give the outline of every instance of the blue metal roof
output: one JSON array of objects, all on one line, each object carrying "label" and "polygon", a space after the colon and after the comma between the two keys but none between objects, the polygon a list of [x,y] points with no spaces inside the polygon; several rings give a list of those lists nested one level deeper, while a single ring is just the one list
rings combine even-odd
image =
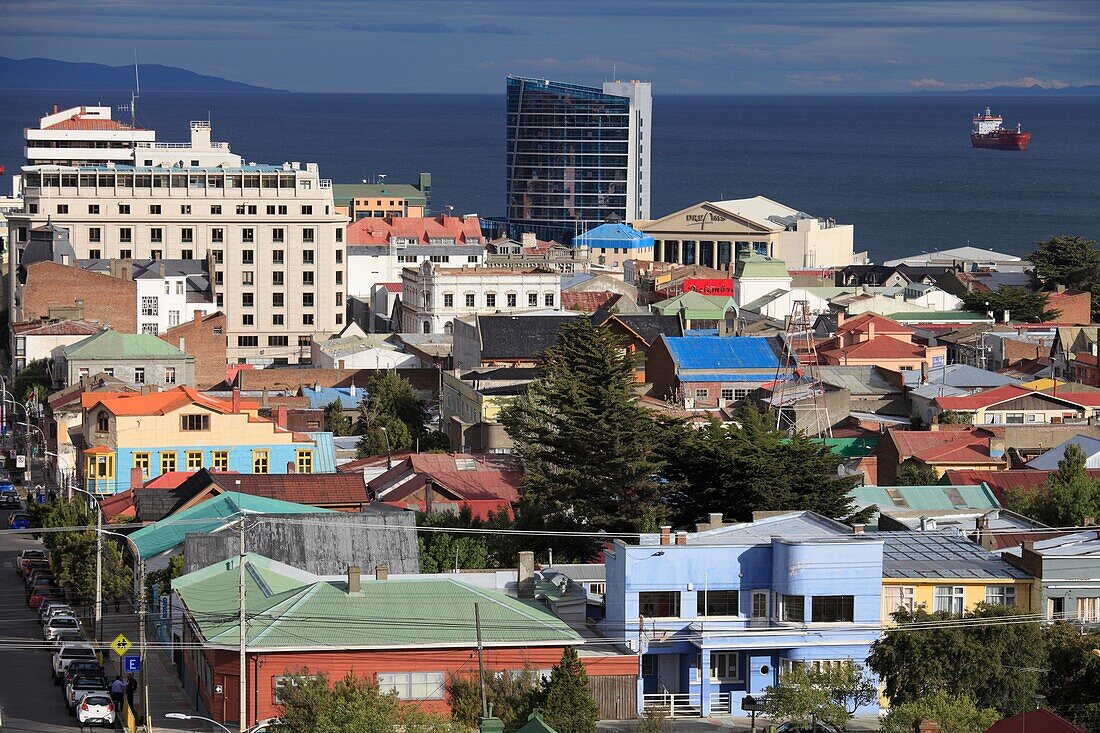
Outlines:
[{"label": "blue metal roof", "polygon": [[654,247],[654,238],[624,224],[618,223],[604,223],[573,238],[573,247],[585,246],[592,248],[625,248],[629,249],[650,248]]},{"label": "blue metal roof", "polygon": [[[723,337],[664,337],[669,350],[679,370],[752,369],[774,370],[778,367],[778,357],[770,339],[766,337],[744,336],[727,336]],[[680,378],[685,379],[684,374],[679,374]]]},{"label": "blue metal roof", "polygon": [[681,372],[678,376],[679,381],[684,382],[765,382],[774,380],[776,376],[775,372],[763,373],[685,373]]},{"label": "blue metal roof", "polygon": [[168,166],[136,166],[129,164],[117,164],[112,166],[102,165],[82,165],[74,166],[45,164],[32,167],[33,170],[56,168],[77,168],[79,172],[162,174],[174,173],[179,174],[195,174],[284,173],[290,175],[295,173],[294,169],[286,170],[281,165],[263,164],[244,165],[237,167],[190,167]]},{"label": "blue metal roof", "polygon": [[304,396],[308,398],[312,409],[322,409],[335,401],[339,401],[343,409],[348,410],[357,409],[365,396],[364,390],[360,387],[356,389],[356,393],[352,396],[350,388],[325,387],[320,389],[306,388],[302,390]]},{"label": "blue metal roof", "polygon": [[306,433],[315,441],[314,460],[313,470],[315,474],[336,472],[335,446],[333,434],[329,432],[310,432]]}]

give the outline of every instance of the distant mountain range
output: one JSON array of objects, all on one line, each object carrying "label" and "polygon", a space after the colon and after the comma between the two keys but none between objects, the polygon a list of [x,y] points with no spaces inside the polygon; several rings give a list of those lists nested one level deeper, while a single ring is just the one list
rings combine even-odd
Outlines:
[{"label": "distant mountain range", "polygon": [[1051,88],[1034,85],[1029,87],[1007,86],[996,86],[982,89],[962,90],[938,90],[934,89],[922,90],[918,93],[931,94],[994,96],[1028,96],[1035,95],[1052,96],[1075,95],[1100,95],[1100,85],[1069,86],[1062,88]]},{"label": "distant mountain range", "polygon": [[[90,63],[74,63],[41,58],[15,59],[0,56],[0,89],[17,90],[35,90],[128,91],[134,88],[134,66],[112,66]],[[152,64],[139,64],[141,90],[167,92],[278,92],[282,91],[200,74],[181,68]]]}]

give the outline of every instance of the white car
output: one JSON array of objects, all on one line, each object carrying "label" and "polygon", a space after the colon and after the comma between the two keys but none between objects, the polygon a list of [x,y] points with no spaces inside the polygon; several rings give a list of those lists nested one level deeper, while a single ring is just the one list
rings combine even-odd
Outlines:
[{"label": "white car", "polygon": [[49,619],[44,625],[44,639],[50,641],[63,632],[79,632],[81,628],[80,622],[76,617],[69,615],[58,615]]},{"label": "white car", "polygon": [[81,697],[76,706],[75,711],[78,722],[81,726],[103,725],[109,727],[114,727],[116,716],[114,705],[109,693],[100,691],[93,691],[85,694]]},{"label": "white car", "polygon": [[45,611],[41,613],[40,623],[44,625],[51,619],[58,616],[75,616],[73,609],[65,603],[52,603]]},{"label": "white car", "polygon": [[52,660],[53,672],[55,679],[63,678],[70,662],[77,660],[87,661],[97,659],[93,645],[87,642],[63,644],[57,652],[53,654]]},{"label": "white car", "polygon": [[270,718],[268,719],[262,720],[257,723],[246,731],[246,733],[268,733],[281,723],[281,718]]}]

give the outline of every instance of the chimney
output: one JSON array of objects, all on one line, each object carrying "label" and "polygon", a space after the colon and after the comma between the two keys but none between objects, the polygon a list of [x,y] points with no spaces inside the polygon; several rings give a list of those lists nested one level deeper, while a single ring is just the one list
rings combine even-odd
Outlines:
[{"label": "chimney", "polygon": [[201,322],[203,315],[203,311],[197,309],[193,311],[193,322],[197,323]]},{"label": "chimney", "polygon": [[430,515],[433,510],[434,488],[434,481],[430,478],[426,478],[424,488],[424,508],[425,514]]},{"label": "chimney", "polygon": [[670,545],[671,526],[667,525],[660,526],[660,545]]},{"label": "chimney", "polygon": [[917,719],[913,724],[913,733],[940,733],[941,727],[936,721],[926,718]]},{"label": "chimney", "polygon": [[232,395],[231,408],[234,414],[241,412],[241,397],[239,388],[233,388]]},{"label": "chimney", "polygon": [[286,429],[287,427],[287,408],[285,404],[280,404],[276,410],[276,422],[279,427]]},{"label": "chimney", "polygon": [[143,487],[144,483],[144,476],[140,467],[135,466],[131,468],[130,477],[130,485],[132,489],[134,488]]},{"label": "chimney", "polygon": [[711,528],[717,528],[723,526],[723,513],[708,513],[708,523]]},{"label": "chimney", "polygon": [[921,384],[929,384],[929,366],[927,361],[921,361]]},{"label": "chimney", "polygon": [[287,461],[287,474],[294,474],[296,467],[294,461]]},{"label": "chimney", "polygon": [[521,551],[518,556],[517,575],[517,594],[520,599],[533,599],[535,586],[534,575],[534,553],[530,551]]},{"label": "chimney", "polygon": [[867,329],[868,341],[873,340],[876,334],[875,331],[875,325],[873,317],[867,323]]},{"label": "chimney", "polygon": [[852,525],[853,535],[863,535],[865,532],[865,525],[861,523],[857,523]]},{"label": "chimney", "polygon": [[161,260],[158,264],[159,277],[164,278],[166,275],[166,264]]},{"label": "chimney", "polygon": [[375,569],[375,579],[381,581],[388,580],[388,564],[378,564]]},{"label": "chimney", "polygon": [[349,388],[349,395],[354,398],[358,394],[356,385],[353,381]]},{"label": "chimney", "polygon": [[349,565],[347,571],[347,588],[349,594],[361,593],[361,568],[357,565]]},{"label": "chimney", "polygon": [[186,353],[186,345],[184,336],[179,338],[178,348],[181,352]]},{"label": "chimney", "polygon": [[676,534],[675,543],[676,545],[685,546],[687,545],[687,531],[683,531]]}]

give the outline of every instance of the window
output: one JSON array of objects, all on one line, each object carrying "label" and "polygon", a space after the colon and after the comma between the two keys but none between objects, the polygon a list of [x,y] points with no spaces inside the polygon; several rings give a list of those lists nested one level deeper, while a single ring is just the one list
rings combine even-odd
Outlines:
[{"label": "window", "polygon": [[528,293],[528,307],[538,307],[538,293]]},{"label": "window", "polygon": [[303,307],[314,307],[314,293],[303,293]]},{"label": "window", "polygon": [[472,293],[466,293],[465,296],[465,307],[471,308],[475,306],[476,296]]},{"label": "window", "polygon": [[313,211],[312,205],[301,205],[301,211],[302,215],[312,215]]},{"label": "window", "polygon": [[310,346],[312,342],[312,338],[307,335],[299,335],[297,343],[299,347],[306,347]]},{"label": "window", "polygon": [[454,303],[454,297],[452,293],[444,293],[444,307],[449,308],[453,307]]},{"label": "window", "polygon": [[162,259],[162,250],[158,249],[154,249],[150,252],[152,260],[158,260]]},{"label": "window", "polygon": [[1016,605],[1016,587],[1013,585],[994,585],[985,587],[985,601],[987,604],[1003,606],[1012,606]]},{"label": "window", "polygon": [[735,401],[743,400],[743,399],[747,398],[751,391],[747,389],[743,389],[734,388],[734,397]]},{"label": "window", "polygon": [[159,215],[162,213],[162,206],[158,204],[154,204],[149,206],[150,214]]},{"label": "window", "polygon": [[254,314],[242,314],[242,326],[255,326],[255,318]]},{"label": "window", "polygon": [[639,612],[641,616],[649,618],[660,617],[680,617],[680,593],[675,591],[653,591],[639,593]]},{"label": "window", "polygon": [[[211,228],[211,241],[214,243],[220,243],[224,242],[224,229],[219,227]],[[215,260],[220,263],[221,259]]]},{"label": "window", "polygon": [[133,455],[134,466],[140,469],[143,476],[148,477],[150,468],[150,452],[135,452]]},{"label": "window", "polygon": [[150,229],[150,241],[153,243],[163,243],[163,228],[159,227],[154,227]]},{"label": "window", "polygon": [[132,259],[132,250],[128,249],[120,249],[120,259]]},{"label": "window", "polygon": [[87,231],[89,231],[88,238],[89,242],[93,243],[97,243],[101,242],[102,235],[100,227],[92,227]]},{"label": "window", "polygon": [[129,204],[120,204],[118,208],[119,208],[119,214],[127,215],[131,213],[131,208]]},{"label": "window", "polygon": [[242,294],[242,307],[253,307],[254,303],[254,293],[246,292]]},{"label": "window", "polygon": [[272,250],[272,263],[280,265],[285,263],[284,254],[284,250],[280,249]]},{"label": "window", "polygon": [[134,370],[134,380],[133,380],[135,384],[145,384],[145,367],[136,367]]},{"label": "window", "polygon": [[281,705],[285,702],[282,696],[283,691],[292,686],[296,686],[304,682],[313,680],[319,678],[316,676],[299,675],[295,676],[276,676],[272,678],[273,682],[273,697],[276,705]]},{"label": "window", "polygon": [[697,593],[697,612],[699,616],[735,616],[739,614],[737,590],[705,590]]},{"label": "window", "polygon": [[269,470],[269,450],[252,450],[252,470],[254,474],[267,474]]},{"label": "window", "polygon": [[186,215],[190,215],[192,212],[192,205],[181,205],[180,208],[181,214]]},{"label": "window", "polygon": [[656,674],[656,669],[657,665],[656,660],[656,655],[650,654],[642,655],[642,676],[651,676]]},{"label": "window", "polygon": [[189,243],[194,241],[194,232],[193,228],[189,227],[185,227],[181,229],[181,241],[185,243]]},{"label": "window", "polygon": [[242,259],[242,263],[248,265],[254,264],[254,250],[249,249],[241,250]]},{"label": "window", "polygon": [[965,589],[961,586],[936,586],[934,590],[934,612],[946,612],[954,614],[963,614],[965,607]]},{"label": "window", "polygon": [[712,652],[710,658],[710,679],[715,681],[726,682],[737,682],[741,681],[740,670],[740,656],[738,652]]},{"label": "window", "polygon": [[247,243],[251,243],[255,241],[255,230],[252,228],[243,228],[242,231],[242,242]]},{"label": "window", "polygon": [[1076,601],[1076,617],[1078,621],[1095,622],[1100,621],[1100,597],[1078,597]]},{"label": "window", "polygon": [[471,264],[477,264],[478,262],[478,256],[476,255],[468,255],[467,258],[467,262]]},{"label": "window", "polygon": [[202,451],[187,451],[186,456],[186,465],[188,471],[196,471],[203,468],[203,455]]},{"label": "window", "polygon": [[298,449],[296,453],[297,472],[301,474],[309,474],[313,472],[313,451],[306,449]]},{"label": "window", "polygon": [[122,243],[128,243],[132,242],[132,228],[128,227],[122,227],[119,231],[119,241]]},{"label": "window", "polygon": [[281,326],[285,325],[285,318],[284,314],[279,313],[272,315],[272,326]]},{"label": "window", "polygon": [[812,601],[812,622],[819,623],[854,622],[854,596],[846,595],[837,596],[813,596]]},{"label": "window", "polygon": [[98,413],[96,425],[97,432],[108,432],[110,423],[108,414],[105,410]]},{"label": "window", "polygon": [[171,385],[176,384],[177,377],[176,374],[176,367],[165,367],[164,380],[165,384]]},{"label": "window", "polygon": [[115,473],[115,455],[112,453],[108,454],[103,454],[87,456],[86,467],[88,477],[95,479],[109,479],[114,477]]},{"label": "window", "polygon": [[315,260],[314,259],[314,250],[310,249],[311,250],[302,250],[302,260],[304,264],[313,264]]},{"label": "window", "polygon": [[280,308],[284,307],[285,301],[285,297],[284,293],[280,292],[276,292],[272,294],[272,303],[273,307]]},{"label": "window", "polygon": [[181,252],[181,259],[189,260],[194,259],[193,253],[193,249],[182,249]]},{"label": "window", "polygon": [[175,452],[168,452],[162,451],[160,454],[160,473],[162,474],[176,471],[176,461],[177,457]]},{"label": "window", "polygon": [[157,316],[159,300],[156,296],[142,296],[141,311],[142,316]]},{"label": "window", "polygon": [[238,347],[258,347],[258,336],[238,336]]},{"label": "window", "polygon": [[314,285],[314,271],[302,271],[302,284],[308,286]]},{"label": "window", "polygon": [[302,319],[303,325],[307,325],[310,326],[314,325],[314,314],[309,313],[303,314]]},{"label": "window", "polygon": [[486,299],[486,307],[492,308],[496,306],[496,293],[487,293],[485,297]]},{"label": "window", "polygon": [[[101,254],[101,250],[97,248],[98,249],[90,249],[89,252],[90,259],[101,259],[102,255]],[[63,257],[67,258],[67,255],[63,255]]]},{"label": "window", "polygon": [[211,468],[215,471],[228,471],[229,463],[229,451],[215,451],[212,453]]},{"label": "window", "polygon": [[752,600],[751,617],[757,620],[768,619],[769,596],[769,592],[765,590],[757,590],[752,592]]},{"label": "window", "polygon": [[272,284],[278,286],[282,286],[284,283],[284,275],[283,271],[276,271],[272,273]]},{"label": "window", "polygon": [[442,700],[444,696],[444,672],[407,672],[405,673],[378,673],[377,678],[379,689],[382,693],[395,692],[399,699],[408,700]]},{"label": "window", "polygon": [[726,403],[734,401],[734,390],[731,388],[722,388],[721,391],[721,402]]},{"label": "window", "polygon": [[284,336],[268,336],[268,346],[280,346],[284,347],[289,345],[288,336],[282,335]]},{"label": "window", "polygon": [[[285,241],[285,230],[280,227],[278,228],[273,228],[272,233],[272,241],[276,243],[281,243]],[[281,262],[281,256],[280,259]]]},{"label": "window", "polygon": [[313,243],[315,240],[315,233],[313,228],[303,228],[302,233],[302,241],[305,243]]},{"label": "window", "polygon": [[517,295],[514,293],[507,293],[507,307],[512,308],[517,307]]},{"label": "window", "polygon": [[254,272],[250,270],[246,271],[242,271],[242,285],[250,286],[254,284]]},{"label": "window", "polygon": [[695,391],[694,398],[697,400],[709,400],[709,392],[707,388],[697,388]]},{"label": "window", "polygon": [[211,215],[218,215],[222,214],[222,205],[211,205],[210,210]]},{"label": "window", "polygon": [[275,215],[276,213],[276,209],[275,205],[268,205],[266,208],[266,214],[269,215]]},{"label": "window", "polygon": [[210,430],[210,416],[207,414],[187,414],[180,416],[181,426],[181,431],[206,431]]},{"label": "window", "polygon": [[797,595],[780,595],[780,609],[779,616],[782,621],[793,622],[805,622],[805,597]]},{"label": "window", "polygon": [[884,585],[882,589],[883,599],[883,616],[888,617],[899,610],[903,609],[909,612],[913,611],[915,607],[915,586],[892,586]]},{"label": "window", "polygon": [[545,293],[544,305],[547,307],[555,307],[555,293]]}]

